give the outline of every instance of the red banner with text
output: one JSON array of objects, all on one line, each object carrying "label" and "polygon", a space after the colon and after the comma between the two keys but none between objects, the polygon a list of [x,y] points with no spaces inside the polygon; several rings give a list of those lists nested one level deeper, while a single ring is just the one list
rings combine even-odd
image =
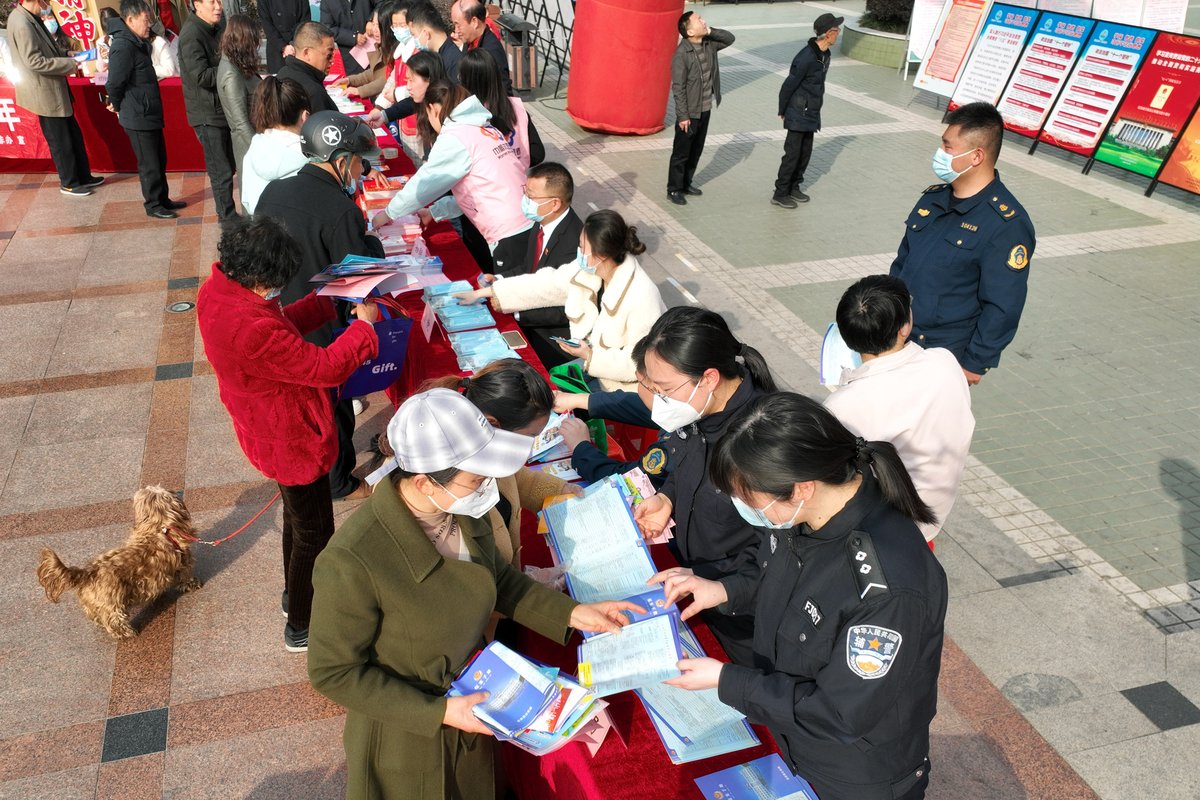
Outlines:
[{"label": "red banner with text", "polygon": [[0,78],[0,158],[41,159],[50,159],[49,148],[42,134],[36,115],[28,110],[17,105],[15,101],[15,87],[5,79]]}]

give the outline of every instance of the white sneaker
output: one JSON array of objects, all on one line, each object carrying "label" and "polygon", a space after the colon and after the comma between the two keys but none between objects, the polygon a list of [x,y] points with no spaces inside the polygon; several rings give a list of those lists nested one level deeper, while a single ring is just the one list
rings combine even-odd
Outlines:
[{"label": "white sneaker", "polygon": [[358,398],[353,398],[352,400],[353,412],[356,417],[362,414],[362,413],[368,405]]}]

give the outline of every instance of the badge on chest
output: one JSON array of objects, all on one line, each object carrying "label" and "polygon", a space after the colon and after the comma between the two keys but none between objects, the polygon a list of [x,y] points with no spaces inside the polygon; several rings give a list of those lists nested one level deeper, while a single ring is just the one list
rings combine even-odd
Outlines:
[{"label": "badge on chest", "polygon": [[823,618],[818,606],[810,598],[805,601],[804,610],[809,615],[814,627],[819,627]]}]

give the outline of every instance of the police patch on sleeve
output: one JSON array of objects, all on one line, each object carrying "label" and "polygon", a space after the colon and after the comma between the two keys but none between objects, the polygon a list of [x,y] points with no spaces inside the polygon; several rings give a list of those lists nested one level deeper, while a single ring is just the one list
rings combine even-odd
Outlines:
[{"label": "police patch on sleeve", "polygon": [[847,665],[857,676],[868,680],[881,678],[887,674],[899,651],[902,640],[901,634],[891,629],[870,625],[859,625],[850,627],[847,637]]},{"label": "police patch on sleeve", "polygon": [[653,447],[643,456],[642,463],[642,469],[648,474],[657,475],[663,472],[666,460],[665,452],[659,447]]},{"label": "police patch on sleeve", "polygon": [[1009,267],[1016,271],[1020,271],[1026,268],[1029,264],[1028,251],[1024,245],[1017,245],[1011,250],[1007,263]]}]

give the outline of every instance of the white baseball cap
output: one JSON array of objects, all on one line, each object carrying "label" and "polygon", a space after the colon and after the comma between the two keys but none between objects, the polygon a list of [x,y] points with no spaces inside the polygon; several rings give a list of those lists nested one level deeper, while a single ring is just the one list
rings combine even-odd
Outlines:
[{"label": "white baseball cap", "polygon": [[493,427],[477,407],[459,393],[448,389],[435,389],[409,397],[401,406],[387,426],[387,436],[400,467],[408,473],[428,473],[453,468],[487,477],[499,478],[513,475],[524,466],[530,454],[534,438]]}]

